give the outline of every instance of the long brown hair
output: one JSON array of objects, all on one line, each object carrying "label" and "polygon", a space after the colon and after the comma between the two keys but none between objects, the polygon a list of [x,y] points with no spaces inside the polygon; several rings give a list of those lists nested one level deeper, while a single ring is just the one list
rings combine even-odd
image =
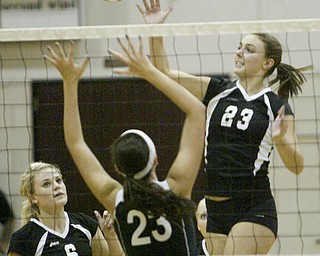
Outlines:
[{"label": "long brown hair", "polygon": [[282,62],[282,47],[279,41],[273,36],[269,34],[265,33],[253,33],[264,43],[265,55],[266,58],[270,58],[274,60],[274,64],[268,71],[265,75],[265,78],[269,76],[273,73],[276,68],[277,70],[277,75],[274,79],[269,82],[269,86],[271,86],[279,81],[279,86],[277,92],[278,95],[286,99],[294,95],[298,95],[298,93],[302,91],[301,85],[306,81],[305,76],[300,72],[306,68],[301,68],[297,69],[290,65]]},{"label": "long brown hair", "polygon": [[166,218],[177,223],[185,216],[194,216],[196,206],[193,201],[179,197],[169,190],[165,190],[156,183],[149,181],[150,171],[146,176],[141,179],[135,179],[133,175],[145,167],[148,160],[149,151],[146,143],[138,134],[128,134],[117,139],[111,147],[111,155],[114,163],[120,172],[121,172],[126,176],[123,183],[124,195],[124,202],[128,208],[133,208],[141,210],[144,214],[149,215],[150,213],[156,218],[162,215],[166,215]]}]

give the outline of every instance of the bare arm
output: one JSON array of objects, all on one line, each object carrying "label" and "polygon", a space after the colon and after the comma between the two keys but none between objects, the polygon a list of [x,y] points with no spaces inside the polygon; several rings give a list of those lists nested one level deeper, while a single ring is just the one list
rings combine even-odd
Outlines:
[{"label": "bare arm", "polygon": [[[170,69],[169,63],[167,57],[164,45],[163,37],[151,37],[149,40],[150,53],[150,57],[152,62],[155,67],[168,76],[176,81],[192,93],[196,97],[201,100],[204,98],[210,79],[210,77],[203,76],[201,77],[196,76],[177,70]],[[162,12],[160,5],[160,0],[150,0],[150,5],[148,5],[147,0],[143,0],[144,8],[137,4],[137,6],[144,19],[145,23],[150,24],[160,24],[164,22],[167,17],[173,9],[172,5],[166,10]]]},{"label": "bare arm", "polygon": [[126,75],[137,75],[147,80],[174,102],[186,115],[178,154],[174,162],[167,175],[167,180],[173,192],[181,196],[190,198],[192,189],[199,170],[203,154],[205,126],[205,106],[185,88],[154,67],[150,61],[143,52],[142,39],[139,37],[139,51],[135,49],[130,39],[128,37],[129,46],[130,50],[126,46],[120,39],[119,42],[126,55],[110,50],[111,53],[126,64],[129,68],[122,70],[115,70],[116,73]]},{"label": "bare arm", "polygon": [[122,187],[118,182],[110,177],[105,171],[98,160],[88,146],[84,140],[78,104],[78,82],[88,62],[86,57],[79,66],[74,63],[74,45],[70,44],[68,57],[66,56],[60,44],[56,43],[58,48],[56,52],[49,46],[49,50],[52,56],[45,56],[48,61],[55,66],[62,76],[64,92],[64,130],[65,140],[69,151],[81,174],[84,180],[95,196],[102,204],[106,208],[113,213],[114,209],[114,204],[117,191]]},{"label": "bare arm", "polygon": [[278,115],[273,125],[272,136],[280,156],[282,160],[288,169],[294,174],[299,175],[303,171],[304,165],[304,160],[298,141],[295,130],[295,121],[293,116],[289,115],[285,116],[284,113],[284,106],[279,111]]},{"label": "bare arm", "polygon": [[109,248],[108,244],[103,235],[102,232],[99,227],[98,227],[95,235],[92,240],[92,246],[91,244],[92,251],[92,255],[95,256],[104,256],[113,255],[109,249]]},{"label": "bare arm", "polygon": [[108,244],[110,255],[117,256],[125,255],[124,254],[121,244],[120,243],[113,224],[112,218],[108,211],[104,210],[102,217],[98,211],[94,211],[96,217],[98,221],[100,229],[101,229]]}]

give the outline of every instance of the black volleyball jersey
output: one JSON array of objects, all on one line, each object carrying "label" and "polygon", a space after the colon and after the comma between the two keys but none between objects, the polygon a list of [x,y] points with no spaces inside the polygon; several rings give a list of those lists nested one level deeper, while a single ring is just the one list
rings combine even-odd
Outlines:
[{"label": "black volleyball jersey", "polygon": [[198,256],[208,256],[210,255],[207,248],[206,241],[207,240],[203,239],[202,240],[198,242]]},{"label": "black volleyball jersey", "polygon": [[65,229],[63,233],[59,233],[47,227],[37,220],[32,218],[28,223],[18,230],[12,235],[8,251],[20,254],[22,256],[52,256],[92,256],[91,246],[91,242],[97,231],[98,223],[93,218],[81,213],[65,213],[66,219],[67,220]]},{"label": "black volleyball jersey", "polygon": [[[123,203],[123,190],[120,190],[117,195],[116,199],[115,222],[115,226],[118,236],[126,255],[131,256],[140,256],[144,255],[149,256],[169,256],[176,255],[183,256],[192,255],[197,255],[195,231],[194,223],[192,218],[181,220],[180,226],[171,222],[170,222],[163,216],[157,219],[156,219],[151,216],[147,216],[138,209],[128,209]],[[155,182],[165,189],[169,189],[168,183],[165,181],[163,182]]]},{"label": "black volleyball jersey", "polygon": [[240,193],[251,193],[266,192],[270,193],[270,185],[268,174],[269,157],[273,148],[272,133],[272,124],[276,117],[278,111],[282,105],[285,105],[285,111],[286,115],[293,114],[291,109],[285,99],[281,98],[267,88],[254,95],[249,96],[238,81],[231,82],[212,78],[210,82],[203,102],[207,107],[206,135],[205,140],[205,169],[207,177],[207,195],[224,196],[231,196]]}]

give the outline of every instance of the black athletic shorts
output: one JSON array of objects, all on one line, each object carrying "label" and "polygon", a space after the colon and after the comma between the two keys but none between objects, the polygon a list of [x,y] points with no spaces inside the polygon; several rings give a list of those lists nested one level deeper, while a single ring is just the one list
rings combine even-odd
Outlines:
[{"label": "black athletic shorts", "polygon": [[248,222],[260,224],[269,228],[274,234],[277,238],[278,226],[277,212],[274,199],[272,195],[264,197],[259,196],[257,197],[252,196],[238,197],[234,197],[228,200],[222,201],[214,201],[206,198],[206,205],[208,214],[207,225],[207,232],[214,233],[223,234],[228,235],[232,227],[237,223],[244,222]]}]

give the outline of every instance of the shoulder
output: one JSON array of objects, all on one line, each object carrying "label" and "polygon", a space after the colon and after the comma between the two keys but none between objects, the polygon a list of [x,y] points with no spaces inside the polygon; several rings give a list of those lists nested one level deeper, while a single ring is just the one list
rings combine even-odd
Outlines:
[{"label": "shoulder", "polygon": [[33,239],[30,237],[34,237],[37,234],[44,233],[45,231],[44,229],[33,222],[31,221],[29,221],[29,222],[17,230],[12,234],[12,239],[19,238],[21,237],[25,239],[28,238]]},{"label": "shoulder", "polygon": [[10,240],[9,249],[8,251],[17,253],[21,255],[32,255],[34,252],[37,246],[38,242],[43,236],[46,232],[44,229],[31,221],[29,221],[29,222],[19,229],[13,233]]},{"label": "shoulder", "polygon": [[67,212],[68,215],[70,219],[70,221],[77,223],[75,222],[90,222],[97,223],[97,221],[92,217],[86,214],[79,212],[76,213],[72,212]]},{"label": "shoulder", "polygon": [[70,212],[66,213],[68,214],[70,220],[70,224],[73,225],[80,225],[89,230],[90,230],[90,232],[94,234],[96,231],[98,227],[98,222],[94,218],[87,215],[83,213],[79,212],[77,213]]},{"label": "shoulder", "polygon": [[211,77],[206,94],[203,101],[203,102],[206,106],[210,100],[217,95],[228,89],[232,88],[236,86],[236,81],[231,81],[229,78],[225,77]]},{"label": "shoulder", "polygon": [[270,104],[270,106],[275,117],[277,114],[280,108],[284,105],[285,107],[285,114],[288,115],[294,115],[292,109],[287,100],[279,96],[273,92],[271,91],[270,91],[266,93],[267,98],[268,97]]}]

